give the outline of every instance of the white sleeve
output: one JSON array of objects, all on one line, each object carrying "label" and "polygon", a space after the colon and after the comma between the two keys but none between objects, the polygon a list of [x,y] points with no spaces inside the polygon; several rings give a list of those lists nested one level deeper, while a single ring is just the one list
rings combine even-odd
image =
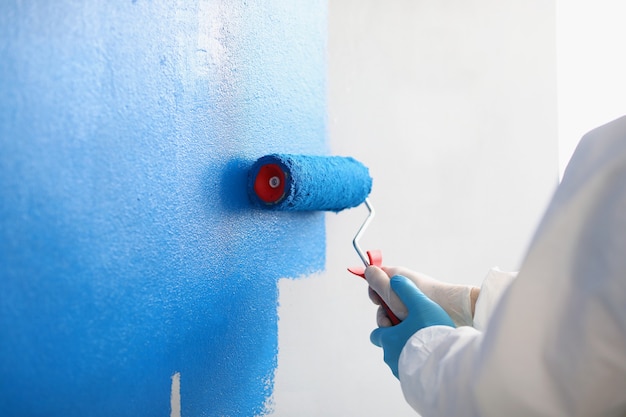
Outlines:
[{"label": "white sleeve", "polygon": [[399,377],[404,395],[410,405],[424,416],[529,417],[626,416],[626,117],[593,132],[581,142],[537,232],[517,277],[503,294],[483,332],[470,327],[450,328],[435,326],[420,330],[405,345],[399,360]]},{"label": "white sleeve", "polygon": [[485,329],[494,309],[505,291],[517,276],[517,272],[506,272],[494,267],[489,272],[482,283],[480,291],[475,307],[475,311],[473,321],[473,327],[481,331]]},{"label": "white sleeve", "polygon": [[479,354],[482,334],[472,327],[466,326],[455,328],[444,326],[431,326],[418,331],[406,344],[399,359],[399,377],[404,397],[411,407],[424,416],[444,416],[448,417],[463,416],[469,417],[478,416],[475,405],[469,404],[473,399],[473,395],[465,391],[470,389],[473,378],[475,357]]}]

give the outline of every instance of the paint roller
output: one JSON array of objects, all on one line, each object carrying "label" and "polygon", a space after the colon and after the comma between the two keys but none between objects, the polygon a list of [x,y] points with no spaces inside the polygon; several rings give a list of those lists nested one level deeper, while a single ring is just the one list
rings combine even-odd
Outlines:
[{"label": "paint roller", "polygon": [[[379,251],[369,251],[366,257],[358,243],[362,235],[376,213],[368,199],[372,186],[372,179],[366,166],[352,157],[284,154],[271,154],[260,158],[250,167],[247,187],[250,200],[254,206],[270,210],[287,211],[330,211],[337,212],[364,204],[370,213],[354,237],[353,245],[365,266],[382,264],[382,257]],[[384,302],[380,298],[380,302],[393,324],[400,322]],[[364,269],[350,268],[351,272],[364,277]]]}]

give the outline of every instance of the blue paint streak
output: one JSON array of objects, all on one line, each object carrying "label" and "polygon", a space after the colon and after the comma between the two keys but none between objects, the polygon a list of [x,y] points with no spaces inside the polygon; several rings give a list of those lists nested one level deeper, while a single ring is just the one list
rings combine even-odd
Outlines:
[{"label": "blue paint streak", "polygon": [[249,208],[245,189],[247,168],[261,155],[277,152],[326,154],[325,90],[326,4],[320,1],[296,2],[180,2],[179,7],[161,2],[60,2],[4,2],[0,3],[0,271],[0,407],[6,415],[91,416],[130,415],[169,416],[170,375],[180,371],[183,416],[249,416],[262,414],[265,399],[271,394],[277,350],[277,278],[309,273],[324,267],[324,218],[322,213],[278,213]]}]

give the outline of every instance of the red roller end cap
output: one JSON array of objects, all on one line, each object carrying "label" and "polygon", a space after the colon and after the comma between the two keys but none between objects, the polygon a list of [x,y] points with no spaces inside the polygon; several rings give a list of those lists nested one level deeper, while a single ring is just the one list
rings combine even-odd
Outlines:
[{"label": "red roller end cap", "polygon": [[267,203],[276,203],[284,196],[285,190],[285,174],[281,168],[276,164],[267,164],[262,166],[259,170],[254,183],[254,191],[261,200]]}]

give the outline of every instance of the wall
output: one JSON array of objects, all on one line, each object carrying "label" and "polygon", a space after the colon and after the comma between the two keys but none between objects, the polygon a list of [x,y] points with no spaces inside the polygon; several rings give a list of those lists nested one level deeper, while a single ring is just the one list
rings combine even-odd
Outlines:
[{"label": "wall", "polygon": [[[371,200],[378,213],[362,240],[364,248],[382,248],[386,265],[403,265],[449,281],[479,284],[490,267],[516,269],[555,184],[558,176],[555,28],[555,4],[541,0],[450,0],[338,1],[329,2],[329,129],[332,153],[352,155],[369,165],[375,181]],[[360,263],[350,243],[367,212],[362,207],[327,217],[327,271],[307,280],[280,280],[279,356],[274,397],[276,416],[415,416],[405,403],[397,383],[382,360],[382,351],[369,343],[369,334],[375,326],[375,307],[368,301],[365,283],[345,273],[345,267]]]},{"label": "wall", "polygon": [[626,81],[623,76],[626,72],[626,57],[622,52],[626,31],[623,21],[626,14],[626,4],[619,0],[601,0],[597,1],[575,0],[557,0],[557,7],[558,95],[559,103],[559,143],[560,171],[563,172],[578,142],[583,135],[594,128],[626,114]]},{"label": "wall", "polygon": [[[285,215],[248,211],[241,188],[246,167],[254,157],[273,151],[327,153],[325,92],[326,6],[321,2],[181,2],[165,6],[138,0],[112,5],[96,0],[87,5],[66,0],[49,3],[3,2],[0,8],[0,373],[0,409],[13,415],[176,415],[182,405],[182,415],[256,415],[269,404],[275,415],[412,415],[381,359],[381,352],[366,340],[375,320],[362,282],[344,273],[345,266],[359,262],[349,243],[366,214],[362,208],[326,217],[328,244],[324,246],[324,215]],[[396,1],[330,1],[329,124],[333,153],[354,155],[369,165],[376,181],[372,200],[379,214],[363,239],[365,248],[382,247],[387,263],[403,264],[452,281],[478,283],[488,267],[515,268],[555,180],[554,3],[537,1]],[[582,133],[623,113],[623,60],[617,40],[624,38],[620,1],[557,2],[560,169]],[[280,279],[279,322],[276,317],[277,277],[299,277],[322,268],[327,251],[326,271],[303,280]],[[275,393],[269,400],[277,361]]]},{"label": "wall", "polygon": [[246,169],[254,159],[269,152],[326,153],[326,6],[324,2],[240,1],[117,2],[60,0],[52,2],[3,1],[0,7],[0,287],[0,408],[4,415],[89,416],[250,416],[262,413],[272,389],[277,350],[277,278],[311,273],[324,267],[325,245],[323,214],[282,214],[250,210],[244,192]]}]

